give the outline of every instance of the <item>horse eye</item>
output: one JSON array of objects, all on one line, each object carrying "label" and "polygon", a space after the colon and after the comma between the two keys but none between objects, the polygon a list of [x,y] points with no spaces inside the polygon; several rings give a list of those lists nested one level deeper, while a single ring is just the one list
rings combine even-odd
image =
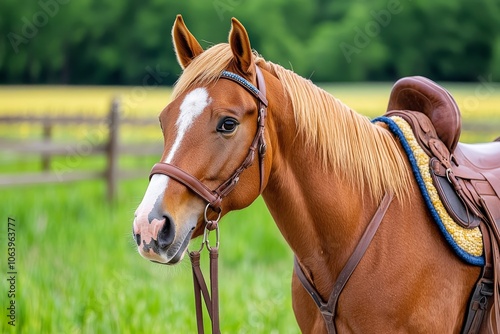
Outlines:
[{"label": "horse eye", "polygon": [[217,131],[222,133],[225,134],[230,134],[234,132],[239,124],[237,120],[233,118],[229,117],[226,117],[221,120],[217,126]]}]

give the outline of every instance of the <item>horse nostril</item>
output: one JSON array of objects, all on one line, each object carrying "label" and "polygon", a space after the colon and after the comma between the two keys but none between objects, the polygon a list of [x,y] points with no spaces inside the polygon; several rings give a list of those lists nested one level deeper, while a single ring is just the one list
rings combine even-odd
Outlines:
[{"label": "horse nostril", "polygon": [[140,247],[141,237],[140,233],[137,233],[136,235],[134,227],[132,227],[132,235],[138,247],[139,245]]},{"label": "horse nostril", "polygon": [[161,229],[158,233],[157,237],[159,249],[165,249],[169,247],[173,242],[175,235],[175,227],[173,223],[169,217],[165,216],[162,217],[166,220],[165,221]]}]

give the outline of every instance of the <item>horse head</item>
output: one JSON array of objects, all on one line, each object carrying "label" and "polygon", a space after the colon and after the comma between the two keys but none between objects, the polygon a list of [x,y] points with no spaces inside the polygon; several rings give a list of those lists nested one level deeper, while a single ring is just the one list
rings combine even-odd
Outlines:
[{"label": "horse head", "polygon": [[164,138],[164,150],[160,163],[156,164],[151,173],[150,182],[143,199],[136,211],[133,226],[133,234],[140,254],[149,260],[167,264],[175,264],[182,259],[191,239],[203,233],[206,221],[217,220],[229,211],[246,207],[257,198],[265,186],[269,173],[263,166],[272,153],[269,148],[265,158],[263,154],[266,149],[264,127],[267,102],[262,89],[264,85],[262,71],[257,68],[246,30],[239,21],[233,18],[228,44],[218,44],[205,51],[188,29],[179,14],[172,29],[173,42],[178,62],[184,71],[173,91],[172,100],[160,114],[159,119]]}]

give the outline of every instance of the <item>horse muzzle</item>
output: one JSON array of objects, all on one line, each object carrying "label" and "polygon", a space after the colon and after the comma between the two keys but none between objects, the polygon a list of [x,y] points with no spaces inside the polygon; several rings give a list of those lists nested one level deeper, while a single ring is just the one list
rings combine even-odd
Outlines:
[{"label": "horse muzzle", "polygon": [[155,218],[149,219],[149,217],[136,216],[134,220],[133,229],[133,237],[138,248],[139,254],[148,260],[159,263],[172,265],[181,261],[189,244],[193,232],[196,225],[196,221],[192,224],[186,224],[178,228],[171,217],[167,215],[160,218]]}]

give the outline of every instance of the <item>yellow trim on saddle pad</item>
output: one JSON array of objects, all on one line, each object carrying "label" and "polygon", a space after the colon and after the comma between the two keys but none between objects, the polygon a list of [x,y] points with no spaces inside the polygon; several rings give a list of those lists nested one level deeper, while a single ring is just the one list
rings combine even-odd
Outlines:
[{"label": "yellow trim on saddle pad", "polygon": [[479,228],[467,229],[462,227],[455,222],[449,215],[440,199],[437,191],[432,181],[429,163],[430,159],[418,143],[410,126],[403,118],[396,116],[389,117],[398,125],[413,153],[418,167],[431,201],[443,224],[446,230],[450,235],[458,246],[464,251],[474,256],[481,256],[483,253],[483,241],[481,232]]}]

